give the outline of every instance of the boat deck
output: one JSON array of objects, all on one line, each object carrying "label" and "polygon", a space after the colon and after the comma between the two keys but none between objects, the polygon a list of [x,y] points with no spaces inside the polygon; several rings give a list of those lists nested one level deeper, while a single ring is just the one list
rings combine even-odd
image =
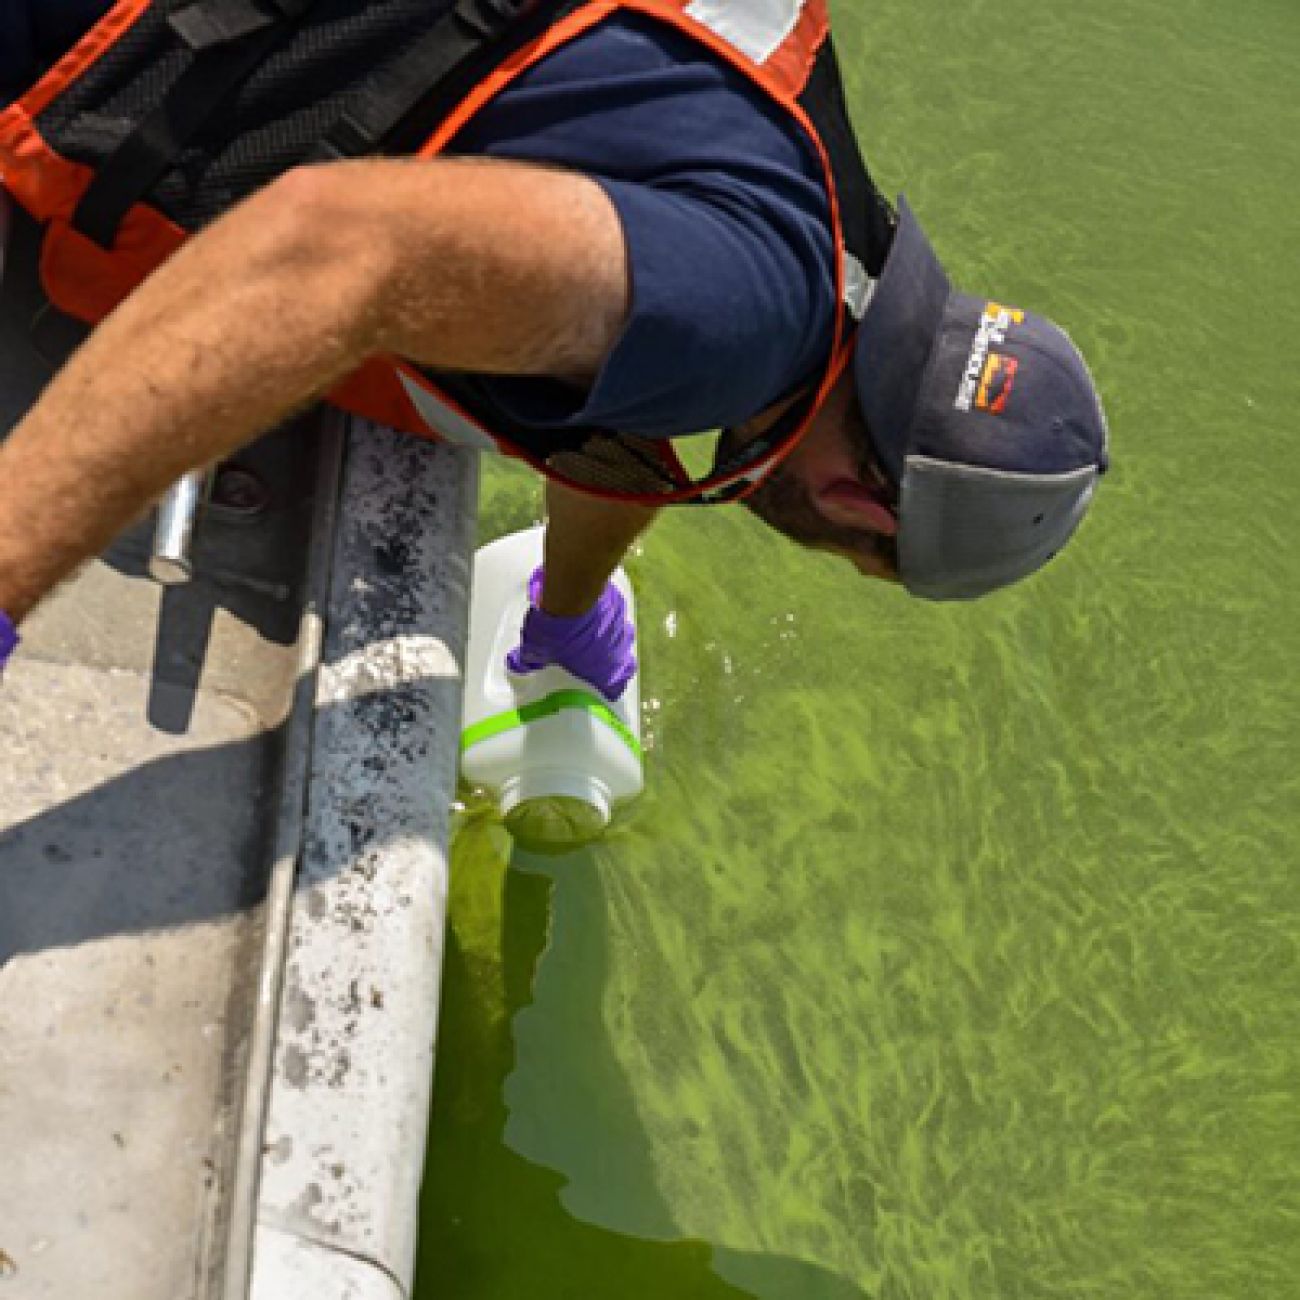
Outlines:
[{"label": "boat deck", "polygon": [[[403,1296],[409,1290],[441,962],[447,811],[453,790],[475,481],[473,459],[319,412],[260,441],[238,458],[234,489],[204,513],[194,544],[195,580],[163,589],[146,576],[153,525],[143,520],[36,613],[0,690],[0,731],[7,749],[0,798],[0,1293],[8,1299],[240,1300],[249,1294],[286,1300],[311,1280],[313,1298]],[[18,222],[0,289],[0,430],[20,418],[78,335],[63,322],[42,321],[30,229]]]}]

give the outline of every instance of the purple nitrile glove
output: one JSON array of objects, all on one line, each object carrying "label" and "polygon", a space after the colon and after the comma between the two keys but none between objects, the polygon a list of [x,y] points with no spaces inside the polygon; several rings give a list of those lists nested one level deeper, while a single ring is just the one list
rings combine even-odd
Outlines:
[{"label": "purple nitrile glove", "polygon": [[611,701],[619,698],[637,669],[634,651],[635,631],[627,616],[624,596],[612,582],[608,583],[596,604],[584,614],[569,618],[550,615],[539,608],[543,571],[540,567],[532,574],[528,589],[532,606],[524,618],[520,644],[507,655],[507,666],[513,673],[526,674],[552,665],[561,667],[595,686]]},{"label": "purple nitrile glove", "polygon": [[0,676],[3,676],[4,669],[9,659],[19,643],[20,638],[14,623],[4,611],[0,609]]}]

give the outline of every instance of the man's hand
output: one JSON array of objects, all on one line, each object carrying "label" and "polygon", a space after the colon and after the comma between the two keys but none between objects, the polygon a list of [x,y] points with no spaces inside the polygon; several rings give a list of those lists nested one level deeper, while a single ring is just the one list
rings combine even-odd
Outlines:
[{"label": "man's hand", "polygon": [[3,677],[4,670],[20,639],[13,621],[4,611],[0,609],[0,678]]},{"label": "man's hand", "polygon": [[596,498],[548,481],[544,566],[535,572],[528,588],[532,606],[523,623],[520,643],[506,658],[510,670],[527,673],[555,663],[596,686],[611,700],[619,697],[638,667],[633,651],[635,631],[627,617],[623,597],[609,580],[633,542],[655,518],[658,509]]},{"label": "man's hand", "polygon": [[280,179],[193,239],[108,319],[73,358],[0,450],[0,605],[17,621],[184,473],[222,459],[322,394],[372,355],[393,354],[441,369],[591,379],[621,330],[628,298],[625,246],[617,214],[599,186],[580,176],[551,168],[482,160],[368,160],[301,169]]},{"label": "man's hand", "polygon": [[583,614],[568,618],[549,614],[539,607],[545,571],[540,568],[533,573],[529,586],[531,606],[523,621],[520,644],[507,656],[507,667],[516,674],[527,674],[556,664],[591,684],[612,701],[619,698],[638,668],[634,652],[635,630],[629,619],[623,595],[612,582],[607,583],[596,603]]}]

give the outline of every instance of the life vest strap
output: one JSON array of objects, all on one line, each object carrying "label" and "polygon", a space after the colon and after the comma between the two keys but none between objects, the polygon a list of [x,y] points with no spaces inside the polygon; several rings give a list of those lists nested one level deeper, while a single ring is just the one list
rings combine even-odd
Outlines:
[{"label": "life vest strap", "polygon": [[103,162],[75,210],[71,225],[82,235],[111,251],[119,228],[128,211],[164,176],[191,138],[206,124],[230,93],[237,89],[262,63],[283,34],[284,25],[294,20],[285,17],[260,31],[197,55],[171,86],[160,103]]},{"label": "life vest strap", "polygon": [[352,101],[310,155],[313,162],[362,157],[374,153],[398,125],[430,94],[430,86],[443,85],[458,68],[516,25],[518,14],[525,6],[508,2],[488,4],[481,0],[461,0],[386,69],[382,81],[372,85]]},{"label": "life vest strap", "polygon": [[312,161],[320,162],[366,156],[377,151],[411,113],[429,98],[429,86],[438,86],[442,95],[457,70],[509,34],[519,34],[524,12],[538,28],[551,21],[556,4],[521,3],[517,0],[461,0],[384,71],[382,81],[371,86],[349,105],[312,152]]},{"label": "life vest strap", "polygon": [[319,0],[196,0],[168,16],[168,25],[195,52],[203,51],[238,40],[269,28],[282,26],[285,21],[302,15]]}]

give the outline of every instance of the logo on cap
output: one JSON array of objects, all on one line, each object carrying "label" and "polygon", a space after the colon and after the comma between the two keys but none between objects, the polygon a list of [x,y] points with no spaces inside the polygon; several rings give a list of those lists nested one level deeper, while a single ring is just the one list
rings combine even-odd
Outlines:
[{"label": "logo on cap", "polygon": [[1016,359],[991,352],[992,346],[1004,344],[1011,325],[1024,323],[1025,311],[989,301],[986,305],[977,327],[954,405],[956,410],[969,411],[973,404],[996,413],[1001,412],[1010,393],[1017,365]]},{"label": "logo on cap", "polygon": [[975,395],[974,406],[994,414],[1002,414],[1014,386],[1016,373],[1019,367],[1019,359],[990,351]]}]

